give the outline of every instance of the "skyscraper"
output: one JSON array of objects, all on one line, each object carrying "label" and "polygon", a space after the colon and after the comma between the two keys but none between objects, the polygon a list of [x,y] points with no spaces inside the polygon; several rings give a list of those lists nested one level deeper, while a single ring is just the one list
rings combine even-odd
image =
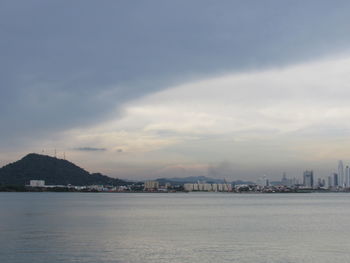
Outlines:
[{"label": "skyscraper", "polygon": [[338,167],[338,185],[342,187],[344,186],[344,169],[342,160],[339,160]]},{"label": "skyscraper", "polygon": [[303,173],[303,185],[308,188],[313,188],[314,182],[313,176],[313,172],[312,170],[308,171],[308,170]]},{"label": "skyscraper", "polygon": [[333,176],[328,176],[327,184],[328,188],[331,188],[333,186],[332,177]]},{"label": "skyscraper", "polygon": [[338,174],[337,173],[333,173],[333,185],[331,185],[336,187],[339,186]]},{"label": "skyscraper", "polygon": [[286,177],[286,173],[284,172],[281,180],[281,184],[285,186],[289,186],[293,185],[293,183],[291,179],[289,179]]},{"label": "skyscraper", "polygon": [[332,173],[328,178],[328,187],[330,188],[339,186],[338,185],[338,174],[336,173]]}]

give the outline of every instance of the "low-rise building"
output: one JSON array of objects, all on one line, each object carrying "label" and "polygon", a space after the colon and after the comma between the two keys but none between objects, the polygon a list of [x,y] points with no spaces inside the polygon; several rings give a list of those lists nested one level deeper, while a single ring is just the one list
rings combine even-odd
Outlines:
[{"label": "low-rise building", "polygon": [[43,180],[30,180],[30,182],[29,186],[34,187],[45,187],[45,181]]}]

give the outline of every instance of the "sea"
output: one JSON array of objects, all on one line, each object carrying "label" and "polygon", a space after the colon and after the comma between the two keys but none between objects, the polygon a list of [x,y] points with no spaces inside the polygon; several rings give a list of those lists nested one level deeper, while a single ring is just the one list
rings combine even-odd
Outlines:
[{"label": "sea", "polygon": [[0,193],[0,263],[54,263],[63,262],[104,263],[120,262],[141,263],[161,263],[250,262],[279,262],[283,263],[292,262],[350,262],[350,193],[253,194],[221,193],[49,193]]}]

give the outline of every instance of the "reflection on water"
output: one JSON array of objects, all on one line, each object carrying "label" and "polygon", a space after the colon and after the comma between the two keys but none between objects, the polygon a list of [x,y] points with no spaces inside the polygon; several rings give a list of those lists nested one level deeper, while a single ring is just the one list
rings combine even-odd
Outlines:
[{"label": "reflection on water", "polygon": [[344,262],[350,259],[350,245],[348,241],[350,194],[341,193],[311,194],[265,194],[179,193],[174,194],[98,193],[0,193],[0,263],[15,262],[92,262],[264,262]]}]

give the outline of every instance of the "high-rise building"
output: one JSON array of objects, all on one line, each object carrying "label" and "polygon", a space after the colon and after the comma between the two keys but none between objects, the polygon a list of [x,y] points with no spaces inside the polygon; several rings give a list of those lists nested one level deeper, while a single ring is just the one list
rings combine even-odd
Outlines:
[{"label": "high-rise building", "polygon": [[286,172],[284,172],[282,176],[281,183],[283,186],[287,186],[289,187],[294,185],[298,183],[295,182],[295,178],[293,179],[291,179],[287,178]]},{"label": "high-rise building", "polygon": [[325,187],[326,183],[325,179],[318,178],[317,185],[318,188],[322,188]]},{"label": "high-rise building", "polygon": [[345,172],[345,176],[344,185],[345,187],[349,187],[349,166],[346,166]]},{"label": "high-rise building", "polygon": [[337,187],[338,185],[338,174],[336,173],[331,174],[328,178],[328,188]]},{"label": "high-rise building", "polygon": [[159,186],[159,182],[157,181],[145,181],[144,186],[144,190],[149,191],[154,191],[158,190]]},{"label": "high-rise building", "polygon": [[333,186],[332,177],[333,176],[328,176],[327,184],[328,188],[331,188]]},{"label": "high-rise building", "polygon": [[265,176],[267,175],[263,175],[262,177],[257,180],[256,184],[259,186],[264,187],[269,186],[269,181],[267,177]]},{"label": "high-rise building", "polygon": [[344,168],[342,160],[339,160],[338,165],[338,185],[342,187],[344,186]]},{"label": "high-rise building", "polygon": [[288,180],[286,176],[286,174],[284,171],[283,174],[281,181],[281,184],[285,186],[288,186]]},{"label": "high-rise building", "polygon": [[308,171],[309,170],[305,171],[304,170],[303,177],[303,185],[308,188],[313,188],[314,184],[313,172],[312,170]]},{"label": "high-rise building", "polygon": [[332,186],[336,187],[339,186],[338,174],[337,173],[333,173],[333,182]]},{"label": "high-rise building", "polygon": [[292,179],[291,178],[292,185],[299,185],[299,179],[295,177]]}]

